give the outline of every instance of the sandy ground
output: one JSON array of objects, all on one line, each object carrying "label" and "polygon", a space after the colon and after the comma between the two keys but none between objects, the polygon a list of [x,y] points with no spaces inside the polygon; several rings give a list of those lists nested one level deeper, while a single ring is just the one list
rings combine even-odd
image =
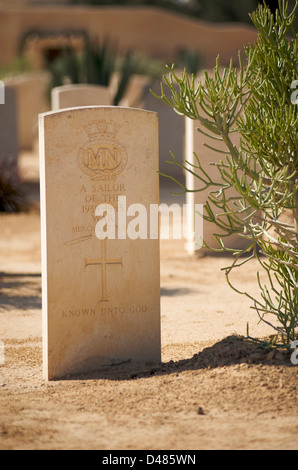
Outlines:
[{"label": "sandy ground", "polygon": [[[45,382],[42,375],[40,228],[39,209],[37,204],[27,213],[0,216],[0,341],[4,343],[5,357],[4,364],[0,365],[0,449],[64,450],[189,450],[212,449],[298,449],[297,366],[292,365],[288,353],[263,351],[256,345],[244,340],[248,321],[251,335],[262,339],[272,333],[272,329],[258,321],[248,299],[233,292],[227,285],[221,268],[231,262],[227,258],[212,256],[197,258],[188,256],[184,250],[184,241],[161,241],[161,307],[162,363],[156,366],[148,365],[141,369],[121,366],[59,381]],[[255,276],[258,265],[253,263],[237,273],[236,283],[251,292],[257,292]],[[37,182],[36,162],[27,157],[26,178]],[[31,190],[37,190],[37,183],[31,185]]]}]

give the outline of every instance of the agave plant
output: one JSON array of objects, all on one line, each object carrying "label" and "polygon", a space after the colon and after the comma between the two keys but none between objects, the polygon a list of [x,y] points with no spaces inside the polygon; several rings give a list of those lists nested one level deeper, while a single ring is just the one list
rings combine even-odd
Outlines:
[{"label": "agave plant", "polygon": [[65,48],[60,56],[52,63],[48,63],[47,67],[51,74],[50,90],[55,87],[67,84],[89,83],[104,86],[110,86],[113,74],[117,72],[119,76],[118,86],[113,99],[113,103],[116,107],[124,95],[131,77],[137,70],[137,63],[131,51],[128,51],[124,56],[123,60],[119,61],[117,49],[116,45],[111,42],[109,38],[105,38],[102,42],[92,41],[86,36],[83,52],[79,53],[71,48]]}]

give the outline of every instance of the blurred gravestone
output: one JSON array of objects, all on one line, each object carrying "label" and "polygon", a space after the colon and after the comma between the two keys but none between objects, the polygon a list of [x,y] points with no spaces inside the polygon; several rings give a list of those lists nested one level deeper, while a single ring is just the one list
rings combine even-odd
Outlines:
[{"label": "blurred gravestone", "polygon": [[49,110],[46,95],[46,90],[48,78],[48,74],[45,72],[38,72],[36,73],[28,73],[5,79],[5,85],[15,89],[17,98],[17,109],[18,131],[19,138],[18,139],[19,149],[24,150],[31,151],[34,147],[37,136],[38,122],[38,115]]},{"label": "blurred gravestone", "polygon": [[2,81],[0,81],[0,103],[1,105],[5,103],[5,91],[4,82]]},{"label": "blurred gravestone", "polygon": [[0,154],[5,160],[7,165],[17,167],[19,150],[18,122],[17,107],[17,94],[15,88],[8,86],[0,86],[0,98],[2,95],[4,103],[0,105]]},{"label": "blurred gravestone", "polygon": [[[143,103],[144,108],[158,113],[159,117],[159,148],[160,160],[159,164],[161,172],[172,176],[180,181],[185,181],[185,176],[183,170],[177,165],[173,165],[166,162],[172,159],[170,152],[171,150],[178,161],[182,163],[184,155],[184,121],[174,110],[158,99],[148,90],[144,96]],[[155,81],[150,85],[150,89],[157,94],[160,94],[160,81]],[[161,184],[167,182],[165,178],[161,176]],[[177,190],[177,184],[172,184],[174,191]],[[174,203],[178,201],[173,197],[172,197]]]},{"label": "blurred gravestone", "polygon": [[[200,125],[198,121],[185,117],[185,157],[186,165],[192,172],[186,172],[186,186],[189,191],[186,194],[186,201],[188,209],[187,226],[189,235],[195,230],[195,204],[201,204],[205,205],[210,191],[214,191],[214,187],[205,189],[202,191],[197,192],[198,189],[203,187],[203,183],[193,174],[197,172],[196,165],[198,165],[196,157],[198,157],[203,168],[211,178],[215,182],[219,183],[223,182],[220,174],[216,165],[225,158],[223,154],[216,152],[205,145],[213,146],[222,151],[227,151],[223,142],[217,142],[214,146],[214,142],[211,138],[199,133],[197,129]],[[215,224],[204,220],[203,225],[203,234],[204,242],[212,249],[219,249],[220,246],[213,233],[220,234],[224,234]],[[242,238],[237,235],[231,235],[224,238],[225,246],[236,249],[248,246],[248,242],[246,238]],[[198,252],[195,244],[188,243],[188,252],[202,255],[210,250],[206,248],[200,248]],[[234,188],[230,188],[227,194],[231,197],[239,198],[239,194]],[[212,204],[212,209],[215,214],[220,214],[221,210]],[[237,134],[233,134],[232,138],[235,144],[238,138]]]},{"label": "blurred gravestone", "polygon": [[75,107],[99,105],[107,106],[112,105],[112,99],[110,91],[108,87],[100,86],[96,85],[82,84],[74,84],[72,85],[66,85],[58,87],[52,89],[52,110],[55,111],[61,109]]}]

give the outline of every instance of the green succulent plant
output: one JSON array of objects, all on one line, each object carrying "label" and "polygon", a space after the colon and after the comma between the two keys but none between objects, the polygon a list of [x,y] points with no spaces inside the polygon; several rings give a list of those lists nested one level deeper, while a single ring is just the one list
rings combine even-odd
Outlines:
[{"label": "green succulent plant", "polygon": [[[222,183],[214,182],[196,155],[196,165],[182,164],[186,172],[190,171],[200,180],[201,186],[199,190],[210,189],[204,218],[214,224],[215,229],[219,228],[223,236],[216,236],[218,243],[218,251],[233,253],[234,257],[230,266],[223,268],[229,285],[238,292],[249,297],[261,320],[271,325],[275,331],[271,341],[290,348],[292,342],[298,339],[298,107],[295,92],[295,85],[297,78],[298,36],[294,28],[295,15],[298,9],[298,1],[291,12],[286,0],[279,0],[279,9],[273,14],[264,2],[250,17],[258,32],[258,40],[244,49],[245,62],[240,52],[237,67],[231,62],[229,68],[221,69],[219,58],[212,74],[205,73],[205,80],[197,80],[185,70],[181,77],[175,71],[175,66],[168,67],[169,72],[163,76],[160,99],[180,114],[197,121],[199,125],[198,132],[213,138],[215,151],[221,151],[222,159],[217,166]],[[259,297],[238,289],[232,283],[230,274],[256,257],[259,261],[261,270],[267,275],[267,281],[262,281],[258,272]],[[225,246],[226,237],[233,234],[248,240],[247,248],[233,250]],[[225,151],[217,150],[216,144],[219,140],[225,144]],[[235,188],[239,197],[229,195],[229,188]],[[240,138],[236,145],[232,138],[235,132]],[[289,220],[284,222],[283,215],[288,214]],[[192,191],[182,184],[183,191]],[[277,321],[269,321],[272,315]],[[179,164],[174,155],[173,162]]]}]

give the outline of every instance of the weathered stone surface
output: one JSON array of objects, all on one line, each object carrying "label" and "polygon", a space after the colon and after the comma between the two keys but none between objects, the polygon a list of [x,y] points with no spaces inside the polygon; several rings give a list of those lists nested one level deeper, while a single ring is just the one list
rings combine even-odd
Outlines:
[{"label": "weathered stone surface", "polygon": [[159,240],[143,239],[117,239],[119,224],[123,227],[123,221],[116,221],[116,239],[99,240],[94,232],[99,219],[95,215],[96,207],[101,204],[110,204],[118,215],[118,196],[126,197],[126,205],[141,204],[149,210],[149,204],[158,204],[158,121],[156,113],[134,109],[110,107],[89,107],[53,112],[40,115],[41,224],[42,238],[43,294],[43,330],[44,378],[51,379],[78,372],[84,372],[127,361],[160,361],[160,307]]}]

